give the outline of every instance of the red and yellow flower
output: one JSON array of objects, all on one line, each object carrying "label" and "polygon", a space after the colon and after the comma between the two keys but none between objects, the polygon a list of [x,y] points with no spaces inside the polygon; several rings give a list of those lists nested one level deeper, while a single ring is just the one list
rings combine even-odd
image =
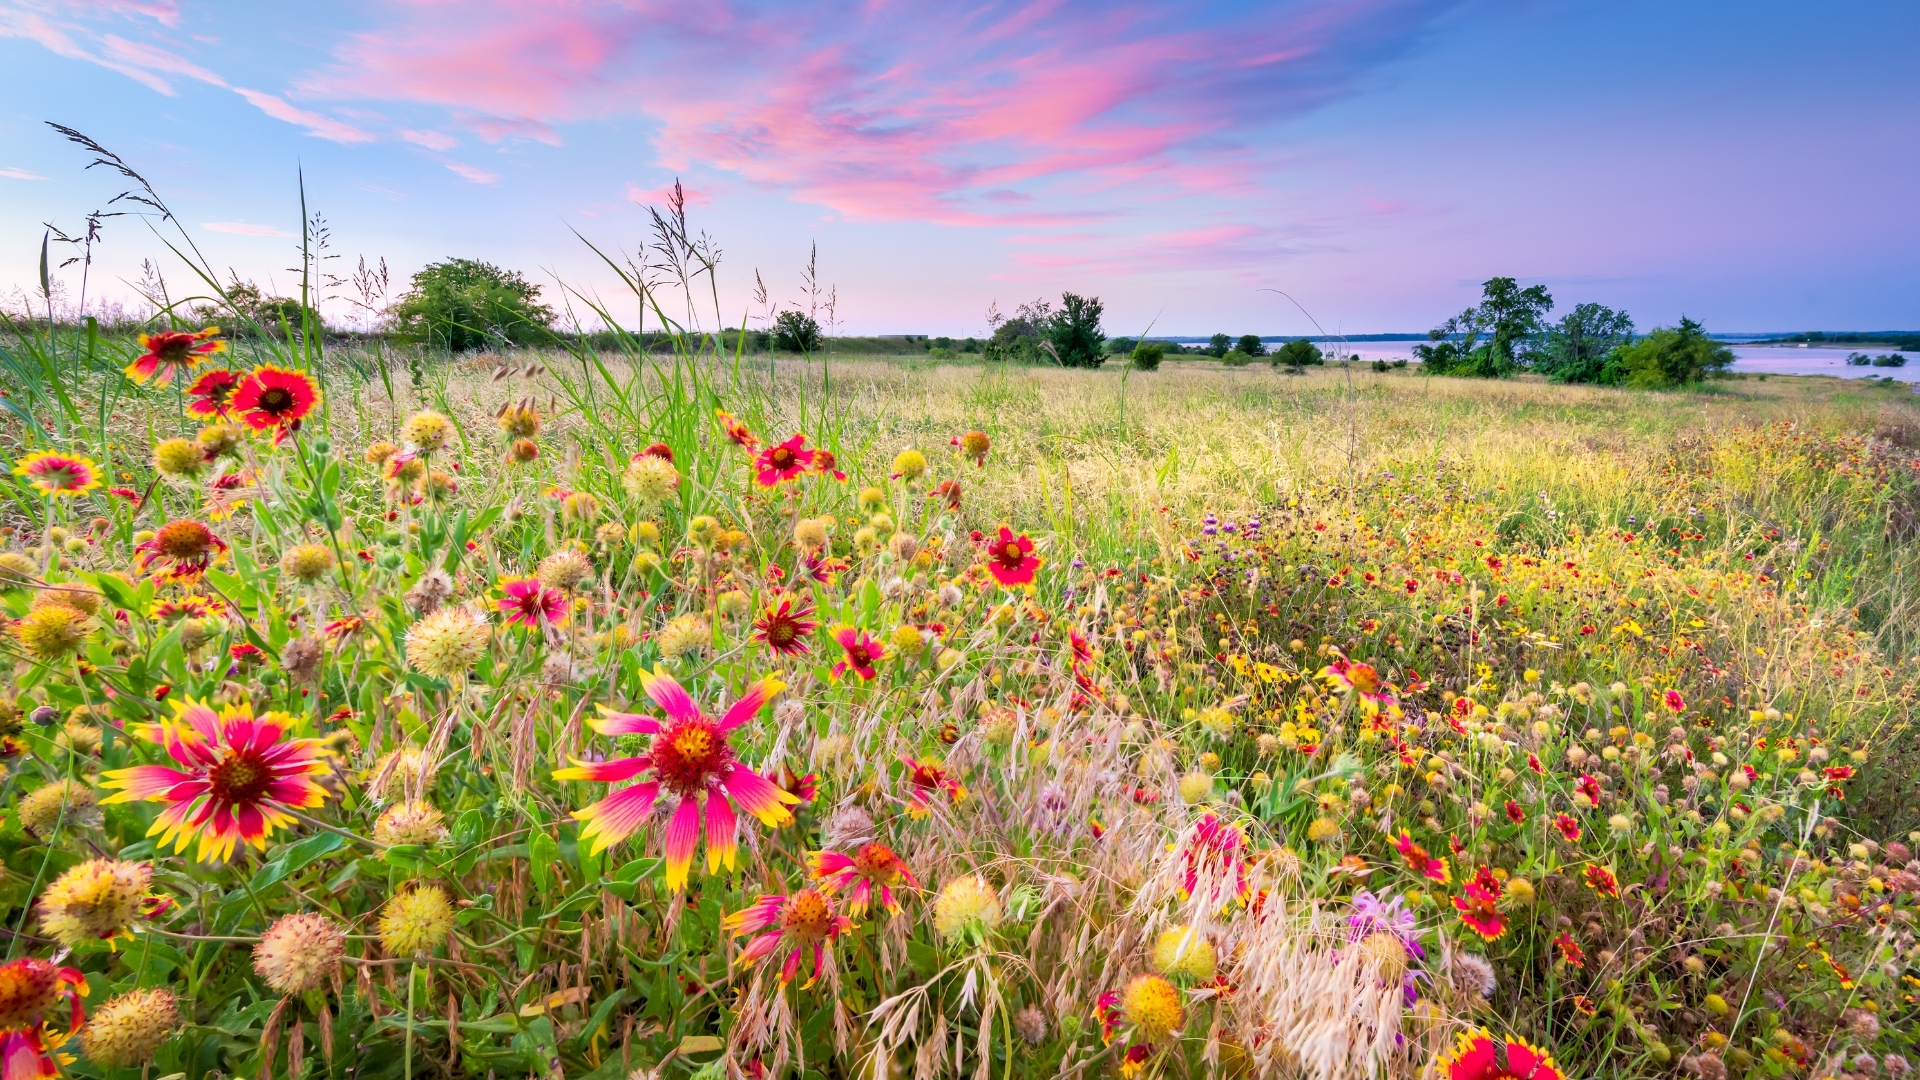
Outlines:
[{"label": "red and yellow flower", "polygon": [[1001,525],[998,536],[987,543],[988,571],[1002,586],[1010,588],[1032,584],[1041,561],[1033,553],[1035,546],[1031,538],[1024,533],[1016,535],[1008,526]]},{"label": "red and yellow flower", "polygon": [[1553,822],[1554,826],[1564,839],[1570,843],[1578,842],[1582,835],[1582,831],[1577,819],[1566,813],[1557,813]]},{"label": "red and yellow flower", "polygon": [[811,651],[807,639],[819,625],[810,617],[815,613],[812,601],[807,596],[790,594],[782,597],[777,605],[769,601],[754,624],[754,639],[764,644],[774,653],[784,656],[805,655]]},{"label": "red and yellow flower", "polygon": [[169,804],[146,833],[160,836],[159,845],[183,853],[197,836],[199,861],[231,858],[239,840],[263,851],[274,830],[293,826],[296,819],[287,811],[309,809],[324,804],[328,792],[315,779],[331,771],[321,740],[287,736],[295,718],[274,712],[255,719],[248,705],[231,705],[217,713],[207,704],[185,701],[175,704],[176,718],[140,727],[142,736],[163,746],[180,768],[146,764],[103,774],[103,786],[118,793],[102,801],[109,804],[142,800]]},{"label": "red and yellow flower", "polygon": [[834,639],[843,648],[843,659],[831,669],[831,675],[836,679],[850,672],[857,674],[862,680],[873,680],[878,674],[875,665],[886,657],[884,646],[865,631],[849,626],[843,626],[834,631]]},{"label": "red and yellow flower", "polygon": [[304,373],[263,364],[249,372],[234,391],[231,407],[247,425],[258,431],[273,429],[282,435],[309,414],[320,398],[319,390]]},{"label": "red and yellow flower", "polygon": [[1587,885],[1595,890],[1600,896],[1614,898],[1620,896],[1620,891],[1617,876],[1610,868],[1599,864],[1591,864],[1584,870],[1584,879]]},{"label": "red and yellow flower", "polygon": [[919,760],[903,755],[900,760],[908,769],[907,779],[913,790],[908,801],[909,813],[918,816],[928,812],[928,798],[938,793],[945,793],[955,805],[965,800],[968,793],[966,788],[945,766],[937,757]]},{"label": "red and yellow flower", "polygon": [[883,844],[870,843],[861,847],[851,856],[831,850],[817,851],[811,859],[812,875],[830,889],[847,894],[847,910],[856,916],[865,913],[877,889],[881,905],[890,913],[898,914],[900,906],[893,892],[894,887],[904,885],[917,889],[921,886],[904,861],[890,848]]},{"label": "red and yellow flower", "polygon": [[603,710],[592,726],[604,735],[653,735],[647,754],[595,763],[576,761],[574,767],[554,771],[554,779],[614,783],[651,773],[651,778],[618,791],[571,815],[586,823],[579,836],[595,855],[630,835],[643,825],[663,791],[678,803],[666,827],[664,842],[666,880],[672,891],[684,890],[701,830],[703,800],[708,873],[735,866],[737,855],[735,803],[769,827],[782,827],[793,819],[787,807],[801,800],[739,762],[727,736],[751,720],[784,685],[770,677],[757,682],[716,720],[704,715],[688,693],[670,676],[656,672],[641,675],[647,695],[667,714],[664,720],[642,714]]},{"label": "red and yellow flower", "polygon": [[1563,1075],[1546,1052],[1520,1039],[1498,1039],[1484,1028],[1460,1034],[1452,1049],[1436,1058],[1433,1064],[1433,1072],[1446,1080],[1564,1080]]},{"label": "red and yellow flower", "polygon": [[48,497],[74,497],[101,485],[99,468],[94,462],[83,456],[54,451],[36,451],[17,461],[12,470],[13,475],[23,477],[35,490]]},{"label": "red and yellow flower", "polygon": [[543,625],[563,625],[567,618],[567,599],[562,591],[544,586],[537,577],[504,581],[500,587],[504,595],[497,603],[497,609],[504,614],[507,624],[538,628]]},{"label": "red and yellow flower", "polygon": [[188,403],[187,410],[190,414],[208,418],[224,417],[243,378],[238,372],[225,369],[213,369],[202,374],[186,391],[193,400]]},{"label": "red and yellow flower", "polygon": [[178,370],[191,370],[209,356],[227,350],[227,342],[219,339],[220,327],[209,327],[198,332],[170,331],[139,335],[138,340],[145,352],[124,369],[126,375],[138,384],[153,381],[155,386],[166,386]]},{"label": "red and yellow flower", "polygon": [[[4,1080],[39,1080],[60,1075],[60,1066],[73,1062],[72,1056],[55,1053],[81,1025],[85,1015],[79,1000],[89,992],[83,973],[39,958],[27,957],[0,964],[0,1077]],[[70,1004],[69,1032],[57,1033],[49,1031],[43,1014],[57,1007],[63,1000]]]},{"label": "red and yellow flower", "polygon": [[851,918],[834,912],[831,892],[805,887],[790,896],[763,894],[755,903],[724,918],[722,926],[734,936],[754,935],[736,962],[744,966],[764,959],[783,949],[789,949],[778,974],[782,984],[789,983],[796,974],[804,954],[811,952],[810,974],[802,989],[809,987],[820,977],[828,960],[831,943],[842,933],[855,928]]},{"label": "red and yellow flower", "polygon": [[772,488],[784,482],[800,477],[813,469],[817,451],[806,448],[806,435],[797,433],[784,442],[768,446],[759,453],[755,461],[756,481],[761,487]]},{"label": "red and yellow flower", "polygon": [[136,566],[142,574],[158,565],[161,580],[176,582],[196,581],[220,554],[227,550],[227,545],[204,523],[187,519],[167,523],[152,538],[134,547],[140,555]]},{"label": "red and yellow flower", "polygon": [[1394,844],[1409,869],[1415,873],[1441,884],[1448,884],[1451,880],[1450,868],[1445,858],[1431,856],[1422,846],[1415,842],[1407,831],[1402,830]]}]

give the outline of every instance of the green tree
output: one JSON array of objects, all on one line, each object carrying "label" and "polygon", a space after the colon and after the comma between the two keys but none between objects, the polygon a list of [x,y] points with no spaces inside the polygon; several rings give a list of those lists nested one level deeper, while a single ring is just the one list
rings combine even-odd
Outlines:
[{"label": "green tree", "polygon": [[[1430,344],[1414,347],[1428,373],[1503,378],[1536,357],[1536,340],[1543,328],[1545,315],[1554,305],[1546,287],[1539,285],[1521,289],[1513,278],[1497,277],[1483,283],[1483,299],[1429,333]],[[1485,334],[1486,344],[1477,344]]]},{"label": "green tree", "polygon": [[1547,330],[1534,367],[1557,382],[1590,383],[1599,381],[1611,352],[1634,341],[1634,324],[1628,314],[1596,303],[1585,303],[1578,306]]},{"label": "green tree", "polygon": [[1067,367],[1097,367],[1104,363],[1107,354],[1104,349],[1105,334],[1101,324],[1103,305],[1097,297],[1085,297],[1069,292],[1062,294],[1061,305],[1046,324],[1045,337],[1052,345],[1059,363]]},{"label": "green tree", "polygon": [[793,352],[811,353],[819,347],[821,340],[821,328],[815,318],[801,311],[790,309],[779,312],[775,320],[773,335],[773,344],[776,349]]},{"label": "green tree", "polygon": [[1298,370],[1310,365],[1319,365],[1324,363],[1324,355],[1315,343],[1306,338],[1298,338],[1285,343],[1272,353],[1270,363],[1276,367],[1283,365]]},{"label": "green tree", "polygon": [[1252,357],[1257,357],[1265,355],[1269,352],[1257,334],[1246,334],[1239,338],[1236,347],[1237,351],[1243,352]]},{"label": "green tree", "polygon": [[1216,358],[1224,357],[1232,348],[1232,339],[1226,333],[1215,333],[1211,337],[1205,351]]},{"label": "green tree", "polygon": [[1616,349],[1609,357],[1600,381],[1608,384],[1647,388],[1663,388],[1696,384],[1713,374],[1724,372],[1736,359],[1730,349],[1706,335],[1700,323],[1683,316],[1678,328],[1658,328],[1639,340]]},{"label": "green tree", "polygon": [[503,340],[525,345],[548,338],[554,313],[539,301],[540,289],[519,274],[479,261],[458,258],[431,264],[413,275],[410,289],[398,299],[390,313],[393,328],[403,337],[456,351],[482,347]]},{"label": "green tree", "polygon": [[1143,342],[1131,350],[1130,363],[1136,369],[1146,371],[1158,370],[1165,353],[1165,346],[1158,342]]}]

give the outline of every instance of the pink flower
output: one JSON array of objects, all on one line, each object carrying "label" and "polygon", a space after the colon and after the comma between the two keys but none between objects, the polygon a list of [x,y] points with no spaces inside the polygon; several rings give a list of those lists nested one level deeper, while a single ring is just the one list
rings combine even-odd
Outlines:
[{"label": "pink flower", "polygon": [[814,467],[816,452],[805,447],[806,435],[797,433],[787,441],[769,446],[760,452],[755,461],[757,483],[762,487],[771,488],[807,473]]},{"label": "pink flower", "polygon": [[816,852],[811,860],[813,876],[834,891],[850,890],[846,908],[854,915],[864,914],[877,888],[881,904],[891,913],[898,913],[900,906],[893,892],[894,887],[903,884],[918,889],[920,885],[903,860],[886,845],[869,842],[850,856],[835,851],[825,850]]},{"label": "pink flower", "polygon": [[790,982],[798,970],[803,954],[811,952],[810,976],[802,988],[810,987],[823,973],[831,944],[841,933],[853,929],[852,919],[834,912],[830,892],[805,887],[790,896],[763,894],[753,905],[725,917],[722,926],[736,936],[754,935],[736,962],[743,965],[754,964],[785,948],[789,950],[782,964],[779,976],[782,984]]},{"label": "pink flower", "polygon": [[864,631],[844,626],[835,630],[833,636],[844,652],[844,659],[831,669],[831,675],[837,679],[850,671],[856,673],[863,680],[873,680],[878,674],[874,665],[885,658],[884,646]]},{"label": "pink flower", "polygon": [[989,542],[987,549],[989,559],[988,570],[1001,585],[1011,588],[1032,583],[1041,561],[1032,554],[1036,545],[1025,533],[1016,536],[1009,527],[1002,525],[997,538]]},{"label": "pink flower", "polygon": [[505,596],[497,602],[498,610],[505,614],[507,623],[536,628],[544,624],[559,626],[565,622],[567,605],[565,595],[559,590],[545,587],[536,577],[506,581],[500,586]]}]

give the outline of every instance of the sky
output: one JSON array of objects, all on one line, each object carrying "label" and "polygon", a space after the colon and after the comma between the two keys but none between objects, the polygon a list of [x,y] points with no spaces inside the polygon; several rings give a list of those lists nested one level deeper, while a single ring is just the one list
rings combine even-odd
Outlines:
[{"label": "sky", "polygon": [[[194,291],[177,225],[217,271],[283,294],[296,289],[302,199],[326,221],[333,277],[385,260],[395,294],[419,267],[449,256],[482,259],[525,273],[557,308],[600,306],[631,325],[635,302],[608,264],[637,260],[673,183],[683,184],[688,221],[721,251],[714,292],[701,280],[700,326],[757,324],[756,272],[775,306],[832,307],[838,333],[985,334],[988,310],[1069,291],[1101,297],[1110,334],[1421,332],[1471,303],[1489,276],[1547,285],[1562,311],[1589,300],[1629,311],[1642,330],[1692,316],[1718,332],[1920,328],[1920,80],[1909,62],[1920,10],[1911,0],[1593,0],[1278,0],[1267,2],[768,0],[347,0],[301,5],[220,0],[0,0],[0,293],[35,290],[45,227],[80,233],[91,210],[134,211],[103,220],[88,295],[134,303],[149,260],[174,297]],[[46,124],[83,131],[148,180],[174,219],[117,196],[130,184]],[[344,284],[329,290],[329,318],[360,317]],[[55,272],[70,302],[81,285],[75,265]],[[814,252],[822,295],[809,294],[802,272]]]}]

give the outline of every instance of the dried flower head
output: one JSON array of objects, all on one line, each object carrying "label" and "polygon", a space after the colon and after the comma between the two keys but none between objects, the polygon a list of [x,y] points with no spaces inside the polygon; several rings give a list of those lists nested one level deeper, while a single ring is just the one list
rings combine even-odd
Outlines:
[{"label": "dried flower head", "polygon": [[195,441],[183,438],[170,438],[156,443],[154,447],[154,467],[163,476],[175,479],[186,479],[194,477],[208,465],[208,458],[202,447]]},{"label": "dried flower head", "polygon": [[62,779],[45,785],[23,796],[18,803],[17,812],[22,827],[37,838],[46,839],[63,819],[67,828],[97,824],[101,818],[96,791],[83,782]]},{"label": "dried flower head", "polygon": [[698,615],[688,614],[671,619],[658,633],[657,640],[661,655],[668,660],[676,660],[685,655],[705,651],[710,647],[712,634],[709,624]]},{"label": "dried flower head", "polygon": [[643,505],[657,505],[674,497],[680,486],[681,477],[672,462],[654,455],[640,455],[630,461],[622,476],[622,485],[629,495]]},{"label": "dried flower head", "polygon": [[444,942],[454,926],[454,909],[445,891],[439,885],[415,883],[396,892],[383,909],[379,921],[379,935],[383,949],[390,955],[398,957],[425,955]]},{"label": "dried flower head", "polygon": [[290,577],[303,583],[311,583],[321,578],[334,568],[336,562],[333,550],[324,544],[308,543],[292,547],[282,557],[280,569]]},{"label": "dried flower head", "polygon": [[82,1045],[87,1057],[96,1064],[112,1068],[146,1065],[181,1023],[175,994],[165,989],[135,989],[111,998],[93,1012],[81,1034]]},{"label": "dried flower head", "polygon": [[573,547],[561,547],[544,558],[538,566],[537,576],[541,584],[549,588],[570,591],[593,574],[593,566],[586,554]]},{"label": "dried flower head", "polygon": [[979,874],[967,874],[949,881],[942,889],[934,906],[934,925],[939,934],[950,941],[957,942],[968,936],[984,937],[997,929],[1003,918],[1002,906],[996,891]]},{"label": "dried flower head", "polygon": [[104,859],[91,859],[72,867],[47,887],[39,902],[40,923],[45,932],[68,947],[93,939],[110,939],[128,931],[149,903],[153,870],[150,864]]},{"label": "dried flower head", "polygon": [[454,433],[452,422],[444,415],[430,410],[416,413],[403,424],[400,435],[404,441],[423,453],[436,453],[446,448],[452,440]]},{"label": "dried flower head", "polygon": [[306,912],[283,916],[271,925],[254,948],[254,969],[270,987],[283,994],[296,994],[320,988],[336,975],[345,952],[345,932],[339,925],[323,914]]},{"label": "dried flower head", "polygon": [[392,806],[379,817],[374,825],[373,840],[386,845],[432,845],[446,838],[448,834],[441,811],[425,801],[411,801]]},{"label": "dried flower head", "polygon": [[1216,970],[1216,957],[1214,947],[1205,935],[1193,927],[1186,926],[1165,930],[1155,941],[1151,955],[1152,966],[1163,975],[1199,983],[1207,982],[1213,978]]},{"label": "dried flower head", "polygon": [[408,631],[405,642],[408,661],[414,668],[431,677],[451,679],[468,673],[485,652],[490,638],[490,628],[485,619],[467,607],[452,607],[439,610],[416,623]]},{"label": "dried flower head", "polygon": [[1120,996],[1119,1009],[1124,1020],[1142,1042],[1155,1045],[1185,1027],[1184,1003],[1180,991],[1164,978],[1158,975],[1142,974],[1130,981]]},{"label": "dried flower head", "polygon": [[78,651],[95,628],[92,619],[83,612],[62,604],[52,604],[31,609],[26,616],[13,623],[10,631],[30,656],[43,661],[58,660]]}]

